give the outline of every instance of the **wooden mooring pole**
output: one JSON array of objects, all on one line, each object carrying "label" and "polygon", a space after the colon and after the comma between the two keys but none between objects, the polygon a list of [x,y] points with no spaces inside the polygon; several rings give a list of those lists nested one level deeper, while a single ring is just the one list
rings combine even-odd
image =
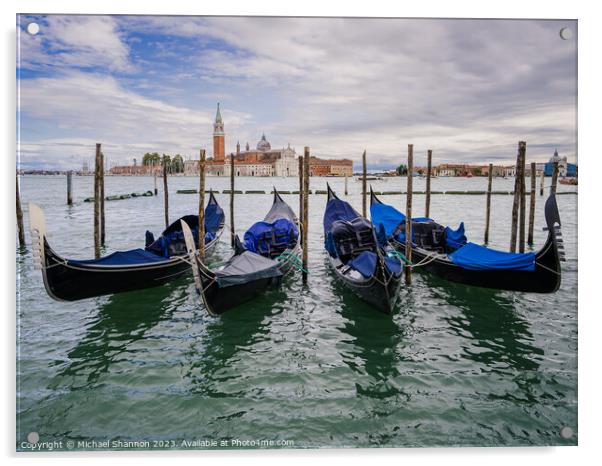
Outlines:
[{"label": "wooden mooring pole", "polygon": [[367,216],[367,179],[366,181],[367,176],[366,155],[366,150],[364,150],[362,157],[362,211],[362,215],[365,219]]},{"label": "wooden mooring pole", "polygon": [[95,161],[94,184],[94,242],[95,258],[100,258],[100,172],[101,150],[101,144],[97,142],[96,146]]},{"label": "wooden mooring pole", "polygon": [[100,159],[100,178],[99,182],[100,196],[100,242],[102,247],[106,246],[105,245],[105,200],[104,177],[104,155],[101,150]]},{"label": "wooden mooring pole", "polygon": [[530,167],[531,172],[530,175],[531,182],[530,191],[530,200],[529,219],[529,223],[527,239],[527,244],[531,246],[534,244],[534,221],[536,201],[536,162],[531,162]]},{"label": "wooden mooring pole", "polygon": [[542,196],[544,195],[544,191],[545,173],[545,168],[541,170],[540,187],[540,196]]},{"label": "wooden mooring pole", "polygon": [[157,180],[157,175],[154,164],[152,165],[154,181],[154,195],[156,196],[158,195]]},{"label": "wooden mooring pole", "polygon": [[526,184],[525,180],[526,168],[526,142],[522,141],[519,144],[519,151],[521,151],[520,188],[520,194],[519,205],[520,209],[519,222],[519,253],[525,253],[525,239],[526,233],[525,228],[526,224]]},{"label": "wooden mooring pole", "polygon": [[558,162],[554,162],[553,165],[553,171],[551,185],[550,193],[555,195],[557,191],[558,173],[559,172],[558,167]]},{"label": "wooden mooring pole", "polygon": [[517,235],[518,225],[519,210],[520,198],[520,177],[521,155],[521,142],[519,142],[519,150],[518,150],[515,168],[515,177],[513,202],[511,224],[510,252],[516,252]]},{"label": "wooden mooring pole", "polygon": [[[408,144],[408,154],[407,167],[408,171],[407,176],[406,212],[405,234],[406,236],[405,247],[405,255],[409,263],[411,264],[412,258],[412,204],[413,179],[412,175],[413,171],[413,144]],[[406,285],[410,285],[412,281],[412,270],[410,266],[406,265],[405,270],[405,281]]]},{"label": "wooden mooring pole", "polygon": [[23,248],[25,247],[25,238],[23,222],[23,215],[20,197],[19,176],[18,172],[16,172],[16,211],[17,229],[19,244],[20,247]]},{"label": "wooden mooring pole", "polygon": [[492,181],[493,171],[493,164],[489,163],[488,180],[488,184],[486,202],[486,218],[484,239],[484,243],[487,244],[489,243],[490,216],[491,204]]},{"label": "wooden mooring pole", "polygon": [[205,149],[200,149],[199,172],[199,211],[198,215],[199,219],[199,228],[198,226],[199,235],[198,242],[199,258],[202,263],[205,259]]},{"label": "wooden mooring pole", "polygon": [[169,204],[168,193],[167,170],[167,159],[164,153],[162,162],[163,168],[163,177],[164,199],[164,206],[165,224],[165,228],[169,227]]},{"label": "wooden mooring pole", "polygon": [[[304,222],[303,206],[304,200],[304,158],[303,156],[299,156],[298,160],[299,166],[299,174],[298,172],[299,180],[299,223],[303,228]],[[300,236],[301,245],[303,246],[303,232]]]},{"label": "wooden mooring pole", "polygon": [[349,176],[345,175],[344,182],[344,194],[347,195],[348,195],[348,177]]},{"label": "wooden mooring pole", "polygon": [[308,235],[309,221],[308,206],[310,179],[310,148],[305,146],[304,151],[303,182],[303,230],[302,228],[303,240],[302,260],[303,270],[302,275],[304,284],[306,284],[308,279],[308,251],[309,247],[308,242]]},{"label": "wooden mooring pole", "polygon": [[230,159],[230,228],[231,246],[234,247],[235,243],[235,234],[234,211],[234,198],[235,176],[235,171],[234,154],[231,154]]},{"label": "wooden mooring pole", "polygon": [[426,191],[426,198],[425,213],[425,217],[429,218],[430,214],[431,189],[431,184],[432,162],[432,150],[427,150],[427,168]]},{"label": "wooden mooring pole", "polygon": [[73,202],[72,191],[72,177],[73,173],[71,170],[67,172],[67,204],[68,206],[72,206]]}]

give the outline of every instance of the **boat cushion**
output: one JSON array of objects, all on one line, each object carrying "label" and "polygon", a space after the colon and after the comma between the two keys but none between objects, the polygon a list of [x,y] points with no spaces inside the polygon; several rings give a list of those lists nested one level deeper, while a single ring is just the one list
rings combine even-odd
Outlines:
[{"label": "boat cushion", "polygon": [[448,255],[453,263],[463,268],[471,270],[511,270],[534,271],[536,254],[534,253],[513,253],[495,250],[488,248],[470,242]]},{"label": "boat cushion", "polygon": [[360,273],[363,277],[368,278],[374,275],[376,269],[377,259],[376,253],[369,251],[364,251],[356,257],[348,261],[346,265],[352,268]]},{"label": "boat cushion", "polygon": [[98,259],[84,260],[69,260],[69,264],[98,265],[109,265],[113,266],[124,265],[130,265],[141,264],[166,261],[166,258],[139,248],[127,251],[118,251]]},{"label": "boat cushion", "polygon": [[245,251],[232,257],[228,262],[224,268],[215,272],[218,285],[221,288],[248,283],[256,280],[268,278],[273,278],[282,276],[282,272],[279,267],[279,262],[264,257],[255,253],[248,251]]},{"label": "boat cushion", "polygon": [[293,248],[296,244],[298,237],[298,230],[294,223],[284,217],[272,222],[261,221],[254,224],[244,235],[244,245],[246,249],[252,252],[272,257],[281,253],[287,249]]}]

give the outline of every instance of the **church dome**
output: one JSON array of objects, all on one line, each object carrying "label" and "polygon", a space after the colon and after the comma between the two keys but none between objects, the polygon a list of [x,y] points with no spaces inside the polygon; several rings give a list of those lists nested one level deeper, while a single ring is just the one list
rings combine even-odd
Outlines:
[{"label": "church dome", "polygon": [[258,143],[257,146],[257,150],[263,152],[271,150],[271,145],[266,139],[266,138],[265,134],[263,134],[261,139]]},{"label": "church dome", "polygon": [[556,149],[553,156],[554,157],[551,157],[549,161],[550,163],[559,162],[561,161],[561,158],[560,158],[558,153]]}]

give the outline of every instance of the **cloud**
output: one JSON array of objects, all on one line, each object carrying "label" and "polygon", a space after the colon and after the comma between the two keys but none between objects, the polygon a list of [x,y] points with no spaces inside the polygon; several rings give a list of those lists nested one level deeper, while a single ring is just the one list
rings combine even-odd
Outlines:
[{"label": "cloud", "polygon": [[123,39],[123,34],[118,29],[116,20],[110,16],[49,15],[40,17],[31,17],[41,25],[40,33],[34,36],[22,32],[20,39],[22,67],[63,69],[78,68],[98,68],[105,67],[109,70],[132,71],[133,67],[129,61],[129,49]]},{"label": "cloud", "polygon": [[[124,89],[115,78],[87,73],[78,73],[59,77],[42,77],[24,80],[20,84],[21,102],[20,106],[22,143],[20,149],[24,166],[35,160],[47,161],[49,166],[64,166],[68,168],[79,168],[85,158],[90,157],[97,142],[103,143],[105,155],[112,160],[131,163],[134,157],[138,158],[147,151],[152,151],[195,156],[200,148],[210,148],[213,111],[200,111],[191,108],[174,106],[159,100],[148,98]],[[229,112],[229,125],[234,128],[241,125],[248,116]],[[43,126],[37,127],[32,122],[44,122]],[[43,133],[42,137],[33,137]]]},{"label": "cloud", "polygon": [[[109,17],[99,50],[115,50],[117,68],[134,67],[138,73],[103,81],[96,96],[93,89],[72,98],[81,107],[88,99],[103,99],[117,88],[126,94],[141,116],[146,100],[178,110],[165,112],[179,124],[153,120],[154,124],[168,126],[163,142],[210,140],[210,123],[189,125],[187,111],[210,118],[216,101],[221,101],[227,130],[227,150],[233,150],[236,140],[253,142],[264,130],[273,145],[311,146],[314,153],[328,157],[346,156],[358,161],[364,148],[368,150],[370,163],[394,165],[405,155],[407,143],[414,143],[417,155],[433,148],[437,162],[464,162],[513,161],[518,140],[527,139],[529,160],[547,160],[555,147],[570,158],[576,151],[576,41],[562,41],[557,31],[566,24],[576,29],[574,22],[525,20],[370,19],[339,18],[163,17]],[[122,113],[123,130],[111,129],[112,140],[145,143],[147,135],[151,145],[160,143],[155,132],[141,131],[134,138],[127,108]],[[75,56],[87,48],[81,29],[64,20],[55,22],[57,28],[73,28],[64,40],[73,48]],[[91,134],[85,119],[73,118],[73,131],[78,135]],[[35,117],[51,123],[54,117],[49,112]],[[111,43],[111,30],[120,42]],[[32,57],[43,51],[31,48]],[[52,91],[70,94],[67,88]],[[36,95],[51,92],[42,88]]]}]

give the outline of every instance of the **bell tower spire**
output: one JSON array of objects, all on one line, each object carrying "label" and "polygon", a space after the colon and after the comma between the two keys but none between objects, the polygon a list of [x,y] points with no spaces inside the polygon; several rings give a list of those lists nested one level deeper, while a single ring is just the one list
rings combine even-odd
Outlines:
[{"label": "bell tower spire", "polygon": [[218,102],[217,106],[217,110],[214,124],[213,141],[213,154],[214,160],[219,161],[225,161],[225,140],[224,125],[221,114],[220,108],[220,104]]}]

